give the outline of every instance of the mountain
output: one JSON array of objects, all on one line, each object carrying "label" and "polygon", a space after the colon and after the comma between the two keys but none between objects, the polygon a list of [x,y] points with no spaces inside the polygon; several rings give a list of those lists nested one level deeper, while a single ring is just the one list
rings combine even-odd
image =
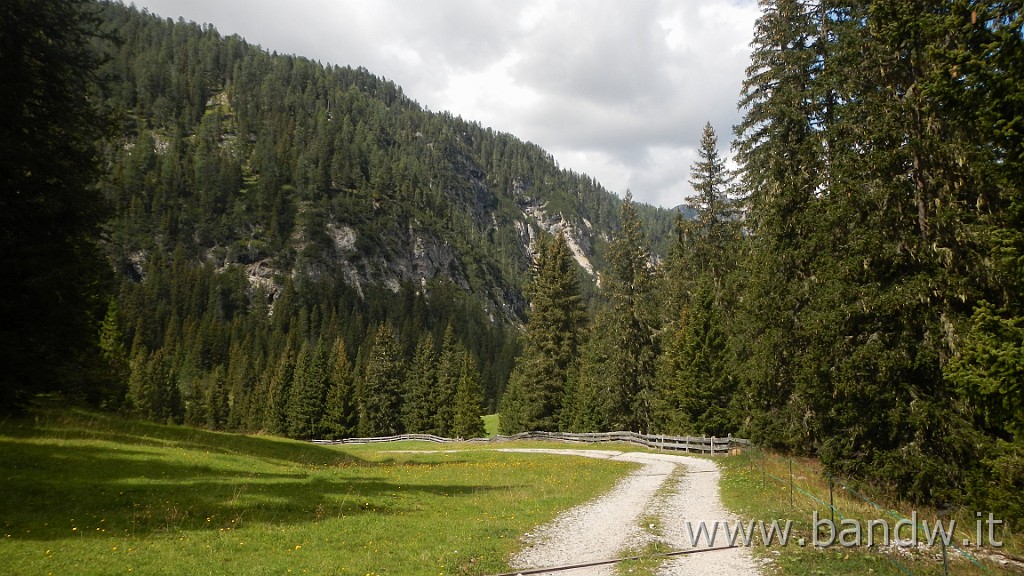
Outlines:
[{"label": "mountain", "polygon": [[[430,112],[405,95],[399,86],[366,70],[324,65],[299,56],[273,54],[236,36],[223,36],[211,26],[160,18],[116,3],[104,3],[102,17],[114,39],[98,46],[105,54],[102,102],[121,126],[105,153],[109,175],[102,187],[116,214],[107,225],[106,247],[121,277],[118,321],[132,355],[165,351],[184,391],[203,388],[219,366],[229,371],[231,350],[242,347],[265,369],[291,345],[296,331],[306,340],[343,337],[354,363],[365,362],[374,330],[383,323],[393,323],[407,355],[427,331],[439,342],[447,325],[452,324],[456,340],[472,352],[483,372],[486,401],[493,408],[516,353],[516,331],[525,318],[531,249],[538,235],[563,232],[590,292],[605,266],[604,248],[617,223],[620,199],[590,177],[560,168],[552,156],[537,146],[445,112]],[[653,237],[668,239],[674,212],[641,205],[639,211]],[[253,383],[238,382],[238,396]]]}]

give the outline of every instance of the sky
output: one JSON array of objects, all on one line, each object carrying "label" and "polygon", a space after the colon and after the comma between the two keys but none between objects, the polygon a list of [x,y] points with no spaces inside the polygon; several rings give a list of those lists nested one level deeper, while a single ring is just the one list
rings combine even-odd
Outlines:
[{"label": "sky", "polygon": [[433,111],[445,111],[542,146],[562,167],[590,175],[620,197],[630,190],[636,200],[665,207],[679,205],[693,192],[688,180],[704,125],[710,121],[718,136],[720,154],[729,157],[733,126],[741,119],[736,104],[748,62],[754,23],[759,13],[756,0],[244,0],[135,0],[135,6],[161,16],[214,25],[222,35],[237,34],[269,51],[302,56],[328,64],[365,68],[400,85],[407,96]]}]

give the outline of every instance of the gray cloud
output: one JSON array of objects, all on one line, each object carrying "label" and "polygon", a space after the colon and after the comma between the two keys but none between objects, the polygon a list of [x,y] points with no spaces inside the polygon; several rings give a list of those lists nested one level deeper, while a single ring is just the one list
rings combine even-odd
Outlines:
[{"label": "gray cloud", "polygon": [[244,4],[227,0],[137,0],[138,5],[163,16],[214,24],[222,34],[238,34],[268,50],[298,54],[327,63],[362,66],[401,85],[407,95],[433,110],[445,110],[536,143],[550,151],[563,167],[590,174],[620,195],[629,188],[638,200],[666,206],[680,204],[691,189],[687,181],[704,122],[711,121],[718,132],[722,154],[727,153],[733,125],[740,119],[735,105],[749,55],[749,42],[757,13],[756,0],[709,0],[678,2],[671,0],[532,0],[512,2],[502,0],[247,0]]}]

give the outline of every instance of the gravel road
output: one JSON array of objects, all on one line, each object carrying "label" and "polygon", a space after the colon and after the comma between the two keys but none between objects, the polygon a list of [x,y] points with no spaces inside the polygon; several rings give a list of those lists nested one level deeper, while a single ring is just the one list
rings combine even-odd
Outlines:
[{"label": "gravel road", "polygon": [[[522,570],[575,565],[620,557],[631,549],[636,550],[657,539],[674,551],[692,548],[686,522],[691,523],[695,532],[699,522],[736,521],[735,517],[722,506],[718,493],[719,470],[713,461],[677,455],[590,450],[529,449],[504,449],[513,452],[538,452],[635,462],[643,465],[601,497],[563,513],[553,521],[524,536],[527,546],[511,560],[514,569]],[[706,575],[759,575],[758,565],[747,548],[737,547],[669,558],[657,573],[661,576]],[[604,565],[541,573],[556,576],[614,576],[615,565]],[[640,522],[646,517],[658,517],[659,534],[654,534]],[[720,530],[713,546],[725,546],[724,536]],[[705,540],[695,548],[708,547]]]}]

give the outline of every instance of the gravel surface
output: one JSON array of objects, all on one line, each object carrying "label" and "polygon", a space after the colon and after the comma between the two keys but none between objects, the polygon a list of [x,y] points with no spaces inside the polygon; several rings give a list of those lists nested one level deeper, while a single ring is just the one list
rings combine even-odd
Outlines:
[{"label": "gravel surface", "polygon": [[[616,558],[658,539],[674,551],[692,548],[686,522],[690,522],[696,533],[697,523],[734,522],[736,518],[723,507],[718,495],[719,470],[713,461],[677,455],[593,450],[505,449],[514,452],[540,452],[635,462],[643,465],[601,497],[563,513],[553,521],[525,535],[526,547],[511,560],[515,570],[567,566]],[[701,575],[756,575],[760,573],[749,549],[738,547],[683,556],[666,560],[658,574],[664,576]],[[608,564],[542,574],[573,576],[613,576],[616,566]],[[657,516],[661,533],[656,535],[640,524],[644,516]],[[725,546],[724,535],[720,529],[713,546]],[[707,547],[706,541],[701,541],[697,548]]]}]

